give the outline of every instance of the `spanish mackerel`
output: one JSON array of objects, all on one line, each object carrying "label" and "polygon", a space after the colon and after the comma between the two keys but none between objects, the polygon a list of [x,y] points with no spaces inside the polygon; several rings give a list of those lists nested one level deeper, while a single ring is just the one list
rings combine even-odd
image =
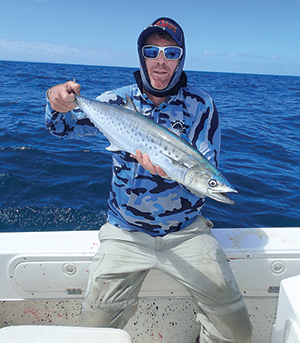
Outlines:
[{"label": "spanish mackerel", "polygon": [[95,100],[89,99],[79,95],[75,94],[75,103],[85,114],[91,121],[106,137],[110,142],[111,145],[106,149],[110,151],[125,151],[131,154],[135,155],[137,149],[148,154],[152,163],[162,168],[171,180],[174,180],[188,188],[191,192],[201,197],[206,196],[218,201],[231,204],[235,203],[225,192],[237,192],[213,165],[202,154],[186,141],[171,131],[156,123],[139,113],[130,97],[126,94],[126,104],[122,106],[113,105]]}]

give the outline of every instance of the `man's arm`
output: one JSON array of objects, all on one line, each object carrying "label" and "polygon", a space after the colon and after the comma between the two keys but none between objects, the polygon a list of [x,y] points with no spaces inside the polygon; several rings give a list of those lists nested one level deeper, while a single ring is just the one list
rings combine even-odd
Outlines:
[{"label": "man's arm", "polygon": [[70,80],[69,82],[52,87],[46,93],[47,103],[45,115],[45,123],[49,132],[54,135],[61,138],[78,138],[84,136],[97,134],[99,131],[89,119],[85,115],[81,110],[75,108],[74,93],[79,94],[80,92],[80,85]]},{"label": "man's arm", "polygon": [[220,153],[221,135],[220,125],[218,112],[213,100],[209,95],[205,100],[205,105],[200,112],[196,113],[194,122],[189,133],[188,138],[189,142],[209,160],[214,166],[218,168],[219,164]]}]

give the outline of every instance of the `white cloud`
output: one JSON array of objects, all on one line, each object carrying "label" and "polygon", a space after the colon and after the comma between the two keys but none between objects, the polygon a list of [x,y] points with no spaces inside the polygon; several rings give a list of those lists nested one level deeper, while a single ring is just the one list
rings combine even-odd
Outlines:
[{"label": "white cloud", "polygon": [[203,54],[204,55],[210,55],[208,56],[212,55],[215,55],[215,52],[204,51]]},{"label": "white cloud", "polygon": [[[136,67],[139,65],[137,55],[135,51],[113,50],[80,46],[70,46],[62,44],[55,44],[42,42],[26,41],[14,41],[3,38],[0,38],[0,60],[59,63],[74,64],[97,65],[129,67]],[[193,70],[223,71],[236,72],[243,72],[273,74],[286,75],[300,75],[299,59],[289,59],[276,54],[267,56],[243,53],[222,53],[211,51],[203,51],[201,56],[194,57],[189,54],[186,63],[186,70]]]},{"label": "white cloud", "polygon": [[232,52],[230,53],[226,53],[203,51],[203,55],[208,56],[212,56],[224,58],[239,59],[243,58],[244,59],[276,59],[281,57],[279,55],[267,56],[258,55],[247,53],[236,53]]},{"label": "white cloud", "polygon": [[63,54],[78,53],[78,48],[73,48],[63,45],[52,44],[48,43],[28,41],[29,42],[23,41],[12,41],[5,39],[0,38],[0,51],[12,53],[24,53],[34,55],[38,53],[43,55],[56,54]]},{"label": "white cloud", "polygon": [[93,48],[81,46],[70,46],[62,44],[55,44],[42,42],[28,41],[14,41],[0,38],[0,59],[16,60],[23,61],[49,62],[60,63],[91,64],[129,66],[137,66],[136,54],[124,51],[112,50],[107,50],[99,48]]}]

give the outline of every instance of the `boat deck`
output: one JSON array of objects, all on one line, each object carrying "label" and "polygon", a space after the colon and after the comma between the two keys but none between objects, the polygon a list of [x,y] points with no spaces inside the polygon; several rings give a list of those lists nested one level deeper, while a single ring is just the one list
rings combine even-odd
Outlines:
[{"label": "boat deck", "polygon": [[[0,274],[1,278],[0,303],[0,327],[11,325],[56,325],[77,326],[80,318],[81,305],[85,290],[88,274],[88,266],[98,247],[97,232],[76,232],[66,232],[4,233],[0,235]],[[246,301],[254,329],[253,343],[267,343],[271,341],[272,328],[275,321],[279,290],[281,280],[300,274],[300,228],[269,228],[267,229],[217,229],[213,231],[231,262],[232,268]],[[195,321],[195,305],[187,290],[171,278],[157,270],[151,270],[142,287],[139,307],[134,317],[130,320],[125,329],[130,335],[133,343],[191,343],[197,335],[199,328]]]}]

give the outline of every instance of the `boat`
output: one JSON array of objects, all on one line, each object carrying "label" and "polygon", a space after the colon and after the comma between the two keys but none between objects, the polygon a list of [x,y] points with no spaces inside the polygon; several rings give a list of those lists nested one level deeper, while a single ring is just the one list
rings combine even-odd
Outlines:
[{"label": "boat", "polygon": [[[4,232],[0,234],[0,342],[19,342],[12,337],[28,336],[28,332],[33,332],[31,337],[38,337],[42,331],[47,338],[50,331],[54,341],[59,341],[55,337],[63,332],[74,333],[77,339],[72,342],[80,342],[80,331],[85,338],[95,334],[94,328],[78,328],[82,301],[84,297],[88,276],[89,265],[100,244],[97,231],[62,231],[56,232]],[[212,231],[226,253],[240,288],[245,298],[253,327],[253,343],[295,343],[300,341],[300,228],[284,227],[280,228],[253,228],[213,229]],[[132,343],[192,343],[200,330],[195,320],[195,306],[190,294],[185,288],[167,275],[156,269],[150,271],[139,294],[139,308],[123,330],[113,331],[118,335],[128,334]],[[119,335],[117,340],[95,340],[99,342],[125,342]],[[103,330],[111,330],[102,327],[100,336],[97,332],[97,337],[106,337]],[[129,342],[128,336],[121,336]]]}]

